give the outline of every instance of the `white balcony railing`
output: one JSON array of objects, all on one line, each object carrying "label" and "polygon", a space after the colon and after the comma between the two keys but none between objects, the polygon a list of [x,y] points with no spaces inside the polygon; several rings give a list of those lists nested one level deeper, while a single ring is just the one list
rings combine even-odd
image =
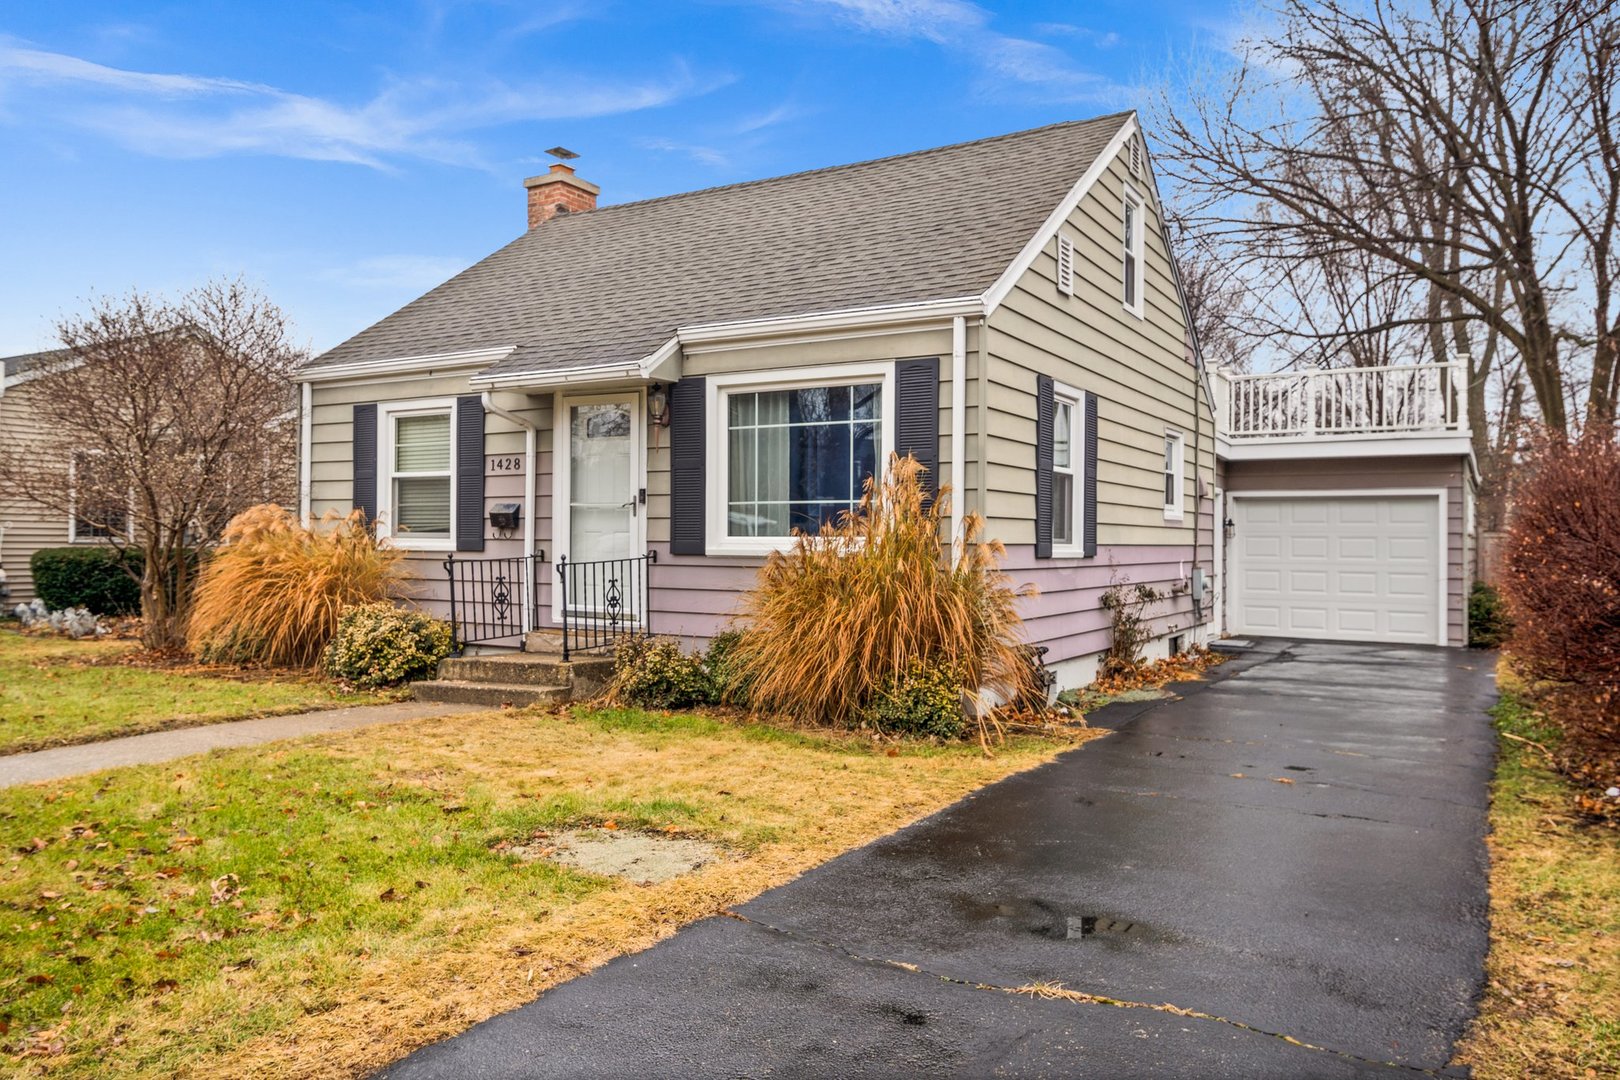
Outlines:
[{"label": "white balcony railing", "polygon": [[1217,404],[1222,435],[1235,442],[1241,441],[1375,435],[1430,435],[1467,432],[1461,391],[1466,370],[1459,361],[1447,363],[1252,374],[1216,373]]}]

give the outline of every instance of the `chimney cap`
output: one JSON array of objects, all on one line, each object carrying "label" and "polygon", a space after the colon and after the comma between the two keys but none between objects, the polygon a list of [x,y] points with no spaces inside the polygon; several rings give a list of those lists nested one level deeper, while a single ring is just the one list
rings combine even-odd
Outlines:
[{"label": "chimney cap", "polygon": [[561,146],[556,146],[545,151],[546,154],[562,161],[567,161],[576,159],[581,155]]}]

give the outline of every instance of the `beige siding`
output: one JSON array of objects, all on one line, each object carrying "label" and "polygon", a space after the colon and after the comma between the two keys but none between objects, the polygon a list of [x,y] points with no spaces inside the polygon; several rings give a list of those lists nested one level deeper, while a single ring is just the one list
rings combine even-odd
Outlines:
[{"label": "beige siding", "polygon": [[[34,552],[46,548],[67,546],[70,536],[67,515],[61,511],[29,502],[0,500],[0,562],[11,593],[5,607],[32,600],[34,595],[29,561]],[[44,427],[34,406],[40,394],[46,392],[42,383],[35,381],[12,386],[0,396],[0,428],[9,447],[44,446]],[[62,460],[61,468],[64,490],[68,482],[68,463]]]},{"label": "beige siding", "polygon": [[[1212,553],[1207,501],[1198,501],[1198,477],[1211,480],[1214,466],[1214,422],[1188,353],[1185,324],[1155,201],[1145,179],[1130,184],[1144,198],[1144,318],[1137,318],[1123,306],[1123,198],[1129,170],[1116,159],[1069,218],[1063,231],[1075,244],[1074,296],[1058,292],[1055,241],[1050,242],[990,319],[990,345],[988,509],[992,533],[1011,545],[1034,543],[1035,392],[1038,373],[1098,396],[1098,541],[1102,547],[1192,545],[1198,529],[1202,562]],[[1162,498],[1163,441],[1167,427],[1183,431],[1186,447],[1184,521],[1166,522]]]}]

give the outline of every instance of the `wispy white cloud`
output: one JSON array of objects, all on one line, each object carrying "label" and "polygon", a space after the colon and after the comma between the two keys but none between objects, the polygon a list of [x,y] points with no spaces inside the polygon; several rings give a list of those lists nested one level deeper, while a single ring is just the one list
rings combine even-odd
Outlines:
[{"label": "wispy white cloud", "polygon": [[348,264],[326,268],[316,274],[320,280],[351,289],[423,292],[444,282],[470,265],[468,260],[447,256],[397,254],[364,258]]},{"label": "wispy white cloud", "polygon": [[552,72],[543,83],[514,83],[487,76],[474,80],[414,79],[394,81],[366,101],[350,104],[232,78],[118,69],[74,56],[0,42],[0,93],[11,107],[0,120],[20,124],[26,116],[55,126],[87,130],[145,154],[183,158],[255,153],[387,167],[393,159],[414,157],[477,166],[482,162],[468,136],[477,131],[515,122],[596,117],[653,108],[716,88],[724,79],[703,80],[679,62],[663,77],[607,83]]},{"label": "wispy white cloud", "polygon": [[680,154],[704,164],[720,168],[730,167],[731,159],[727,153],[715,147],[682,142],[660,137],[648,137],[637,140],[637,144],[643,148],[656,151]]},{"label": "wispy white cloud", "polygon": [[1068,37],[1084,41],[1098,49],[1109,49],[1119,44],[1122,40],[1121,35],[1113,31],[1102,32],[1080,25],[1058,22],[1036,23],[1033,28],[1036,33],[1046,36],[1055,36]]},{"label": "wispy white cloud", "polygon": [[996,31],[990,11],[966,0],[765,0],[774,7],[812,15],[823,15],[870,33],[931,42],[979,66],[981,73],[978,90],[988,95],[1006,92],[1011,86],[1039,94],[1049,100],[1093,102],[1121,98],[1123,89],[1102,75],[1078,67],[1067,53],[1049,44]]}]

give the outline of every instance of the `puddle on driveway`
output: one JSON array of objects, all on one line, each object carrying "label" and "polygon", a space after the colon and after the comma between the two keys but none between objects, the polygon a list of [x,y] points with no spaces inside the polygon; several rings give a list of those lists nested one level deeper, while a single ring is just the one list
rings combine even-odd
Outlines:
[{"label": "puddle on driveway", "polygon": [[1121,946],[1134,942],[1149,943],[1166,943],[1180,940],[1177,935],[1116,915],[1067,912],[1048,902],[1031,898],[988,900],[959,897],[956,907],[968,920],[978,923],[1000,923],[1012,929],[1053,940],[1093,942]]}]

